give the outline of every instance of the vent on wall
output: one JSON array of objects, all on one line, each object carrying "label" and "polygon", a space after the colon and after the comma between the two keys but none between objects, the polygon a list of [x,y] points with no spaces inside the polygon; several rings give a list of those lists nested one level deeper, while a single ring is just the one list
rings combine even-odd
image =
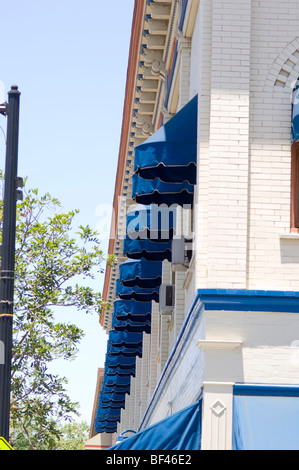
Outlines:
[{"label": "vent on wall", "polygon": [[179,238],[172,240],[172,270],[175,271],[185,270],[189,265],[192,255],[192,239]]},{"label": "vent on wall", "polygon": [[159,303],[160,313],[163,314],[169,314],[173,311],[174,307],[175,299],[175,286],[173,285],[167,284],[163,284],[160,286],[159,299]]}]

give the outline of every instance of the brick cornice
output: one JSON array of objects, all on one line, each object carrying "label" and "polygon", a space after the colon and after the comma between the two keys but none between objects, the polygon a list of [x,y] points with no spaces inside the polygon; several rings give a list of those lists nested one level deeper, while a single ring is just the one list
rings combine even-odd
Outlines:
[{"label": "brick cornice", "polygon": [[[144,15],[145,1],[143,0],[135,0],[131,36],[127,74],[125,94],[121,135],[117,171],[115,184],[115,188],[113,204],[113,213],[108,250],[108,254],[113,254],[114,252],[116,227],[118,216],[118,201],[121,194],[122,182],[128,142],[131,116],[132,104],[134,97],[135,84],[137,67],[139,55],[139,48],[140,38],[142,31]],[[107,299],[109,286],[109,282],[111,271],[111,267],[107,265],[106,269],[102,297],[105,302]],[[100,323],[103,327],[103,314],[100,319]]]}]

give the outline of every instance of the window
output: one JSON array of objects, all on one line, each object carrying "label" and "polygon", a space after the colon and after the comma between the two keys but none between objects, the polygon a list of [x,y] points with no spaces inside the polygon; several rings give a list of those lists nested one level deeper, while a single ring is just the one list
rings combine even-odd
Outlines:
[{"label": "window", "polygon": [[291,232],[299,232],[299,141],[294,141],[292,145],[291,156]]},{"label": "window", "polygon": [[290,227],[291,232],[299,233],[299,77],[292,92],[292,130],[291,134],[292,136],[291,159],[291,229]]}]

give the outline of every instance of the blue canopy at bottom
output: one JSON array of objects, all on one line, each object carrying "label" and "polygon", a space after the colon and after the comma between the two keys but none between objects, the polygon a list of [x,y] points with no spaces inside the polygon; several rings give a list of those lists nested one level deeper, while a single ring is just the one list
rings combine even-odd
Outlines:
[{"label": "blue canopy at bottom", "polygon": [[202,399],[195,403],[166,418],[163,420],[154,424],[143,430],[138,432],[131,437],[109,448],[108,450],[200,450],[201,446],[201,427]]}]

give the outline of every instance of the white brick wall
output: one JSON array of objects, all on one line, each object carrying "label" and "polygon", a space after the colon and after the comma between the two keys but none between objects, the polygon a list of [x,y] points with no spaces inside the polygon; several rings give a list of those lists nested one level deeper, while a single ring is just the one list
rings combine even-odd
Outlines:
[{"label": "white brick wall", "polygon": [[[196,287],[299,290],[299,240],[286,240],[281,238],[281,234],[288,234],[290,229],[290,166],[291,84],[299,75],[299,42],[298,37],[299,13],[293,1],[247,0],[240,1],[202,0],[199,7],[198,16],[192,40],[190,90],[199,92],[198,173],[197,203],[195,209],[197,263],[196,268]],[[281,77],[285,77],[285,86],[277,85]]]},{"label": "white brick wall", "polygon": [[242,312],[209,312],[206,316],[206,323],[207,339],[239,340],[243,341],[242,352],[242,362],[241,381],[257,383],[268,383],[299,384],[299,350],[298,346],[299,332],[299,314],[280,313]]},{"label": "white brick wall", "polygon": [[[249,236],[248,251],[248,288],[299,290],[299,257],[299,239],[291,241],[280,238],[282,234],[289,233],[290,225],[290,169],[291,83],[289,79],[284,87],[275,86],[276,80],[280,78],[282,67],[288,73],[298,66],[298,58],[293,55],[298,47],[298,33],[299,15],[294,2],[263,1],[254,1],[252,11],[252,48],[251,71],[251,116],[250,123],[251,159],[250,163],[251,171]],[[288,68],[287,60],[292,59],[292,69]]]},{"label": "white brick wall", "polygon": [[207,287],[245,288],[246,284],[247,222],[249,133],[249,76],[251,6],[251,0],[236,1],[213,0],[212,16],[211,81],[209,172],[208,252],[208,262],[207,266],[208,280]]}]

